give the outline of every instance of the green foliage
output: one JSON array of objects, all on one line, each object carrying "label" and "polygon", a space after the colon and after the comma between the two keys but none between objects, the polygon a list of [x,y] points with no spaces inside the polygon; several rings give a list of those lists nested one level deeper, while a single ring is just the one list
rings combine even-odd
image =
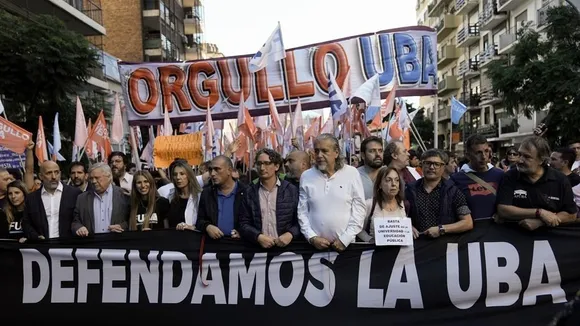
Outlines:
[{"label": "green foliage", "polygon": [[[59,111],[59,122],[63,147],[60,153],[70,159],[72,143],[64,140],[74,138],[76,95],[82,91],[93,69],[100,69],[97,52],[83,36],[67,29],[61,21],[52,16],[35,16],[30,19],[16,16],[0,10],[0,93],[6,97],[5,105],[8,118],[33,133],[37,132],[38,116],[42,116],[47,139],[52,142],[52,129],[55,113]],[[102,101],[97,98],[87,98],[83,103],[85,118],[94,120],[100,109],[104,109]]]},{"label": "green foliage", "polygon": [[530,28],[525,28],[519,32],[518,42],[514,45],[512,53],[509,58],[490,63],[487,75],[491,80],[493,88],[501,93],[507,110],[512,114],[523,114],[529,118],[533,112],[549,107],[550,112],[545,122],[548,127],[547,136],[552,144],[561,145],[572,139],[580,139],[580,116],[578,108],[580,104],[580,50],[580,14],[570,6],[557,6],[549,9],[547,13],[547,25],[543,31],[545,36]]},{"label": "green foliage", "polygon": [[[425,144],[426,148],[433,148],[434,126],[433,121],[425,117],[425,113],[424,108],[419,108],[420,111],[415,115],[413,122],[421,138]],[[407,108],[409,113],[413,112],[418,109],[413,107],[412,103],[407,103]],[[419,140],[411,133],[412,144],[419,145]]]}]

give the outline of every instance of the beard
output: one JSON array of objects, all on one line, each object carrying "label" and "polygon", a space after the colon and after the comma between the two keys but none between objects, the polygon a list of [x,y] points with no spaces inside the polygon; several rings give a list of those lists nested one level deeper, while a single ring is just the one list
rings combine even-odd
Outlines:
[{"label": "beard", "polygon": [[317,169],[322,172],[326,172],[328,168],[328,164],[326,163],[319,163],[321,164],[316,164]]},{"label": "beard", "polygon": [[366,165],[374,169],[377,169],[383,166],[383,164],[382,160],[380,161],[370,160],[369,162],[365,161]]}]

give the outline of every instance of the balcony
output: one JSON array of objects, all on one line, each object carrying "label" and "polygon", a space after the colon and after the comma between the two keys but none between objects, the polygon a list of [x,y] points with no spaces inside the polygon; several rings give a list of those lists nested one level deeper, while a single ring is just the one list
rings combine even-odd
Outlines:
[{"label": "balcony", "polygon": [[160,56],[162,55],[161,50],[162,45],[161,38],[151,38],[153,39],[148,39],[144,40],[143,45],[144,51],[146,56]]},{"label": "balcony", "polygon": [[444,7],[445,2],[449,1],[447,0],[432,0],[428,6],[427,12],[429,17],[435,17],[439,16],[440,12]]},{"label": "balcony", "polygon": [[504,34],[500,35],[499,39],[498,54],[506,54],[511,53],[515,44],[518,39],[517,28],[512,28]]},{"label": "balcony", "polygon": [[502,102],[502,100],[499,94],[492,89],[492,87],[488,87],[486,88],[482,88],[480,99],[481,99],[480,104],[481,106],[497,104]]},{"label": "balcony", "polygon": [[446,66],[456,60],[459,56],[459,51],[457,51],[457,48],[453,45],[446,45],[448,46],[443,46],[438,53],[438,60],[437,64],[439,68],[445,67]]},{"label": "balcony", "polygon": [[441,96],[446,94],[450,92],[459,90],[461,85],[460,84],[456,76],[445,76],[445,77],[438,81],[438,95]]},{"label": "balcony", "polygon": [[476,77],[480,75],[479,68],[479,56],[477,55],[471,59],[462,61],[459,65],[458,74],[458,78],[461,79],[465,78],[467,80]]},{"label": "balcony", "polygon": [[476,93],[462,93],[460,99],[460,101],[470,109],[478,107],[480,103],[480,94]]},{"label": "balcony", "polygon": [[448,36],[452,31],[458,27],[457,16],[456,16],[452,14],[445,14],[441,19],[436,29],[437,29],[437,38],[438,42],[440,42]]},{"label": "balcony", "polygon": [[478,127],[474,130],[476,133],[481,135],[488,139],[493,138],[498,138],[499,136],[498,126],[492,124],[490,125],[480,126]]},{"label": "balcony", "polygon": [[470,46],[479,41],[480,37],[480,33],[478,25],[468,25],[461,28],[457,33],[457,37],[456,42],[458,48],[466,48]]},{"label": "balcony", "polygon": [[525,0],[498,0],[498,11],[503,12],[507,12],[511,11],[515,9],[522,4],[526,2]]},{"label": "balcony", "polygon": [[496,44],[490,44],[480,53],[479,58],[480,56],[479,64],[479,68],[483,68],[484,67],[489,63],[498,59],[499,59],[499,56],[497,48],[498,48]]},{"label": "balcony", "polygon": [[561,1],[556,0],[552,0],[547,3],[537,10],[537,29],[539,30],[545,28],[548,22],[547,20],[548,16],[547,14],[549,8],[559,5]]},{"label": "balcony", "polygon": [[507,21],[507,13],[498,11],[497,4],[494,0],[488,0],[484,7],[483,12],[479,19],[479,25],[481,31],[490,31],[501,23]]},{"label": "balcony", "polygon": [[446,120],[450,120],[450,114],[451,108],[450,106],[446,106],[443,108],[438,110],[438,122],[444,121]]},{"label": "balcony", "polygon": [[468,15],[471,11],[479,6],[479,1],[477,0],[456,0],[455,8],[456,10],[456,14],[459,15]]}]

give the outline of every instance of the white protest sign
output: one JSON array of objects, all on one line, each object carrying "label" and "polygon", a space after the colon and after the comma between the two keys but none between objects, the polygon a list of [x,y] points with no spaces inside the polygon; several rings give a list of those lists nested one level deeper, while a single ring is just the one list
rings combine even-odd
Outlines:
[{"label": "white protest sign", "polygon": [[373,218],[375,243],[378,246],[413,246],[413,229],[411,219],[402,217],[404,218]]}]

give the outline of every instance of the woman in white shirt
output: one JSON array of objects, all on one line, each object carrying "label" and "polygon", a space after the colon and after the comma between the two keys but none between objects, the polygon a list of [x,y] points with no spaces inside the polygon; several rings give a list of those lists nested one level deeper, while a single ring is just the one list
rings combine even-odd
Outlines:
[{"label": "woman in white shirt", "polygon": [[[374,227],[373,218],[407,218],[404,203],[404,182],[399,173],[395,168],[385,166],[379,169],[373,188],[373,198],[366,201],[367,211],[367,216],[363,230],[356,236],[364,242],[374,242]],[[418,233],[414,228],[413,232],[414,238],[418,238]]]}]

